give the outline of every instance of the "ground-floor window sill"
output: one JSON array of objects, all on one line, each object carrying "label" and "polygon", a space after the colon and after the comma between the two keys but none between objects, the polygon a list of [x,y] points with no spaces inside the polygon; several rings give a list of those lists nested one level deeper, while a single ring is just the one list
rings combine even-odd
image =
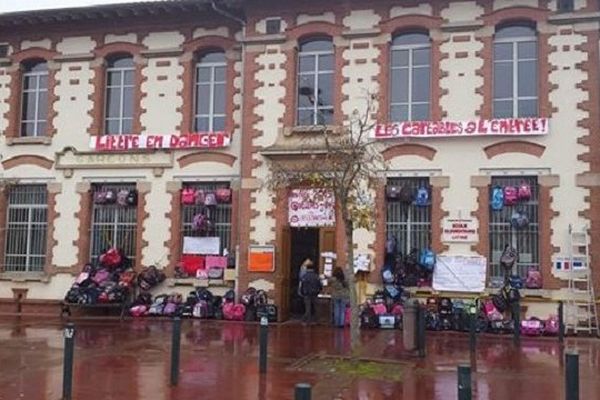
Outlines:
[{"label": "ground-floor window sill", "polygon": [[47,283],[50,281],[50,277],[44,273],[32,273],[26,272],[28,273],[8,272],[2,272],[0,275],[0,281],[23,282],[38,282]]}]

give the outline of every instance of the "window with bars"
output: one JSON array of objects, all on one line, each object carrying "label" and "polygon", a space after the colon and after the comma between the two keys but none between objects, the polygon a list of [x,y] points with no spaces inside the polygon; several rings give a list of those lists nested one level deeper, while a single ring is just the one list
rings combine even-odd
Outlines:
[{"label": "window with bars", "polygon": [[[230,254],[234,253],[231,247],[231,203],[219,203],[215,206],[211,207],[205,207],[202,205],[182,205],[181,230],[183,237],[188,236],[218,236],[220,239],[220,250],[222,255],[225,248]],[[207,214],[212,223],[213,230],[209,232],[199,232],[193,229],[192,224],[194,216],[203,212]],[[183,187],[195,190],[202,190],[206,193],[221,188],[230,188],[230,184],[226,182],[218,183],[206,183],[197,182],[193,183],[184,183]]]},{"label": "window with bars", "polygon": [[[135,265],[137,222],[137,207],[133,206],[123,206],[115,203],[111,204],[98,204],[94,202],[92,209],[90,257],[92,263],[97,264],[99,256],[109,248],[114,246],[122,250],[127,257],[130,258],[132,265]],[[135,184],[95,184],[93,187],[93,194],[96,199],[96,192],[104,192],[110,190],[117,194],[120,190],[135,190]]]},{"label": "window with bars", "polygon": [[5,249],[4,272],[42,272],[46,261],[47,227],[47,189],[45,185],[21,185],[10,188],[8,195],[7,217],[6,226]]},{"label": "window with bars", "polygon": [[22,89],[21,126],[21,136],[25,137],[40,136],[45,135],[48,110],[48,70],[46,61],[39,61],[29,63],[24,65],[24,72],[22,77],[23,83]]},{"label": "window with bars", "polygon": [[[406,204],[399,201],[387,201],[386,238],[393,234],[398,244],[398,250],[404,254],[408,254],[413,249],[421,249],[429,247],[431,242],[431,205],[425,206],[418,206],[414,204]],[[389,178],[386,185],[401,187],[407,187],[412,193],[416,193],[419,188],[426,188],[429,192],[431,198],[429,182],[429,178]]]},{"label": "window with bars", "polygon": [[211,52],[200,57],[196,65],[195,117],[194,127],[197,132],[208,132],[221,131],[225,129],[226,89],[226,61],[224,52]]},{"label": "window with bars", "polygon": [[298,89],[297,124],[303,126],[330,124],[333,122],[333,88],[334,66],[334,51],[333,42],[329,39],[316,39],[300,44],[298,59]]},{"label": "window with bars", "polygon": [[[517,188],[523,183],[527,184],[531,189],[531,198],[527,201],[520,201],[514,206],[505,206],[500,210],[492,209],[490,201],[489,222],[489,251],[490,277],[504,277],[504,272],[499,263],[500,257],[506,245],[511,245],[519,252],[519,259],[517,265],[513,267],[512,274],[518,275],[525,278],[530,267],[539,268],[539,208],[538,199],[539,194],[537,176],[520,177],[492,177],[489,195],[491,200],[494,188],[503,188],[510,186]],[[528,217],[529,223],[525,228],[517,229],[513,228],[511,224],[512,215],[516,212],[523,212]]]},{"label": "window with bars", "polygon": [[423,33],[406,33],[394,37],[391,48],[390,81],[391,88],[390,117],[391,121],[424,120],[429,120],[431,60],[431,47],[429,35]]},{"label": "window with bars", "polygon": [[128,55],[121,55],[108,60],[106,72],[106,94],[105,117],[105,134],[128,134],[132,132],[134,100],[134,74],[135,68],[133,58]]},{"label": "window with bars", "polygon": [[538,115],[538,101],[537,42],[536,30],[532,27],[521,25],[509,26],[498,29],[494,37],[493,72],[493,113],[495,118],[530,117]]}]

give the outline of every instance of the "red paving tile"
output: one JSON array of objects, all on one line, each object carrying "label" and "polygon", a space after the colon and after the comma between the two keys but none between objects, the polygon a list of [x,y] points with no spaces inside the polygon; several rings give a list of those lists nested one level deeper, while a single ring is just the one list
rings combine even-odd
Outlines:
[{"label": "red paving tile", "polygon": [[[293,399],[293,385],[302,381],[313,384],[313,399],[349,399],[372,400],[395,399],[441,400],[456,399],[456,365],[469,362],[468,336],[462,334],[448,333],[428,333],[426,358],[422,360],[406,354],[402,347],[400,331],[363,331],[364,357],[385,358],[407,362],[402,382],[394,383],[336,375],[320,375],[292,370],[288,367],[303,357],[319,354],[346,355],[349,351],[349,331],[320,326],[283,325],[270,327],[268,373],[263,379],[258,375],[258,325],[210,321],[183,321],[180,384],[175,388],[169,387],[169,368],[171,325],[169,321],[137,320],[121,322],[110,321],[78,322],[77,327],[73,396],[74,400],[141,399],[173,400],[204,399]],[[485,335],[479,338],[477,353],[477,371],[474,375],[474,400],[531,399],[555,400],[564,399],[564,375],[560,348],[555,338],[522,339],[520,349],[513,346],[510,336]],[[62,332],[60,324],[41,321],[26,322],[0,321],[0,400],[29,399],[60,399],[62,388]],[[581,399],[600,400],[600,341],[595,339],[567,339],[567,346],[580,352]]]}]

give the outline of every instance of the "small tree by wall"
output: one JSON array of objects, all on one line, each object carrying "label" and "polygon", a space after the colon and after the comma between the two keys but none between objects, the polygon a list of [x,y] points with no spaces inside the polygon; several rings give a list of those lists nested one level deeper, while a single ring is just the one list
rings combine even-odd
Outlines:
[{"label": "small tree by wall", "polygon": [[345,125],[339,127],[319,126],[311,127],[310,133],[305,133],[299,153],[302,154],[302,160],[293,162],[272,162],[270,175],[266,185],[273,190],[303,185],[329,189],[334,192],[345,234],[345,245],[343,250],[347,259],[344,269],[350,292],[351,322],[351,341],[352,353],[356,356],[360,347],[359,307],[354,268],[354,230],[359,229],[373,230],[376,213],[372,189],[385,167],[379,147],[375,141],[369,138],[369,134],[374,124],[371,119],[373,110],[374,98],[370,95],[365,98],[365,108],[362,112],[357,110],[352,115]]}]

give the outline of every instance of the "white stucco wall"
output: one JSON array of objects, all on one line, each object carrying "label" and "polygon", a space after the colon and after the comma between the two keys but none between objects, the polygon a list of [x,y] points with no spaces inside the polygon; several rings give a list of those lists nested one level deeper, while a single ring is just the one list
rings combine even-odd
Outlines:
[{"label": "white stucco wall", "polygon": [[142,44],[148,48],[149,50],[153,50],[169,48],[175,48],[180,46],[184,43],[185,39],[184,35],[179,32],[175,31],[170,31],[168,32],[151,32],[142,40]]},{"label": "white stucco wall", "polygon": [[296,19],[296,24],[299,25],[306,24],[312,22],[324,22],[335,23],[335,14],[332,12],[323,12],[325,13],[312,15],[313,14],[299,14]]},{"label": "white stucco wall", "polygon": [[58,52],[66,55],[73,54],[80,54],[89,53],[93,51],[97,44],[91,37],[87,36],[82,36],[78,37],[71,37],[65,38],[57,44],[56,49]]},{"label": "white stucco wall", "polygon": [[344,26],[349,27],[353,29],[371,29],[377,27],[380,22],[382,17],[373,10],[365,9],[367,10],[352,10],[349,16],[345,17],[342,22],[343,22]]},{"label": "white stucco wall", "polygon": [[450,22],[473,21],[482,16],[484,12],[483,8],[474,1],[460,1],[458,2],[452,2],[448,4],[448,6],[441,10],[441,14],[442,18]]},{"label": "white stucco wall", "polygon": [[[183,100],[180,94],[183,89],[183,81],[179,78],[183,73],[183,67],[175,56],[166,58],[154,58],[149,60],[147,65],[142,69],[142,74],[146,79],[142,84],[142,93],[146,94],[141,101],[141,108],[144,110],[140,118],[145,133],[154,134],[162,134],[175,133],[182,119],[182,115],[181,111],[183,104]],[[157,66],[161,62],[170,62],[170,66]]]},{"label": "white stucco wall", "polygon": [[390,9],[390,18],[393,18],[401,16],[414,14],[417,15],[432,15],[432,9],[431,5],[427,4],[420,4],[415,7],[395,6]]},{"label": "white stucco wall", "polygon": [[118,35],[114,34],[107,34],[104,39],[105,44],[115,43],[116,42],[137,43],[137,34],[135,33],[130,33],[126,34],[122,34]]}]

